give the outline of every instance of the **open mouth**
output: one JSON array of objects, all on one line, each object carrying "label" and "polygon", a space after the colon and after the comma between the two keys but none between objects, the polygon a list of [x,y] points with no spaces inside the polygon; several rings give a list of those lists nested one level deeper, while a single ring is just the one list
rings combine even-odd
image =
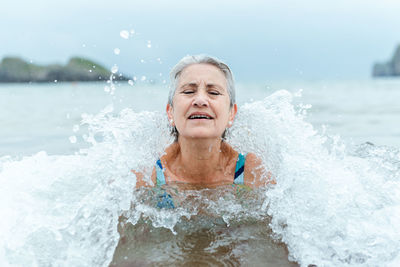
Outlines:
[{"label": "open mouth", "polygon": [[188,120],[189,119],[191,120],[200,119],[205,119],[210,120],[214,119],[210,116],[206,115],[201,115],[198,114],[194,115],[189,116]]}]

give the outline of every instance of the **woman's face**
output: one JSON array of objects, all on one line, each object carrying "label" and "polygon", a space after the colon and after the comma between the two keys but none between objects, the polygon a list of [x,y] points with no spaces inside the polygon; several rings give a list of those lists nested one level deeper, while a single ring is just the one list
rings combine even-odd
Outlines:
[{"label": "woman's face", "polygon": [[181,73],[173,99],[173,106],[167,104],[167,110],[168,118],[177,129],[180,137],[189,138],[220,138],[226,128],[230,127],[237,112],[237,106],[230,108],[230,100],[227,88],[227,81],[222,71],[213,65],[207,64],[193,64],[185,68]]}]

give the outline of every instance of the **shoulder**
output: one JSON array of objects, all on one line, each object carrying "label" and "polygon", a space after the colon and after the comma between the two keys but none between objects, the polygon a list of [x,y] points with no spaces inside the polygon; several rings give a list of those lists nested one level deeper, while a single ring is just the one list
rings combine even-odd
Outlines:
[{"label": "shoulder", "polygon": [[253,153],[247,153],[244,168],[244,181],[245,185],[247,185],[251,187],[257,187],[264,186],[268,184],[275,184],[275,182],[272,178],[272,177],[271,173],[264,168],[262,160]]},{"label": "shoulder", "polygon": [[[154,163],[151,174],[150,179],[145,177],[145,175],[141,172],[135,170],[131,170],[131,171],[136,177],[136,188],[141,187],[151,187],[156,185],[157,183],[157,173],[156,169],[157,159]],[[159,159],[164,169],[165,165],[166,167],[166,162],[170,162],[172,157],[173,158],[174,158],[179,150],[179,145],[176,143],[172,143],[171,145],[166,148],[164,153]]]}]

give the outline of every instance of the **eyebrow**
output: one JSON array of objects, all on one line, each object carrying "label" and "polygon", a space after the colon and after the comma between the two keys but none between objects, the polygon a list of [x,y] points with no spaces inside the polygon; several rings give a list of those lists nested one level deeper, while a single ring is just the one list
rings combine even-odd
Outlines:
[{"label": "eyebrow", "polygon": [[[179,88],[183,88],[188,86],[193,87],[198,87],[198,83],[194,82],[190,82],[185,84],[184,84]],[[223,87],[217,84],[211,83],[210,83],[206,85],[207,88],[218,87],[216,88],[223,89]]]}]

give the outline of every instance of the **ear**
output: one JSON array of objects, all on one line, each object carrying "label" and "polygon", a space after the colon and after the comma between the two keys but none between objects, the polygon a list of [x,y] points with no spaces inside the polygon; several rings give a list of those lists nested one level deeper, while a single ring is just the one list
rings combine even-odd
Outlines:
[{"label": "ear", "polygon": [[228,124],[228,127],[229,128],[232,126],[234,119],[237,113],[237,104],[234,104],[230,111],[229,120],[229,122],[227,123],[231,122],[231,124]]},{"label": "ear", "polygon": [[[166,111],[168,118],[168,119],[171,123],[171,120],[173,120],[173,109],[171,105],[169,104],[168,103],[166,107]],[[172,122],[171,125],[174,126],[174,122]]]}]

